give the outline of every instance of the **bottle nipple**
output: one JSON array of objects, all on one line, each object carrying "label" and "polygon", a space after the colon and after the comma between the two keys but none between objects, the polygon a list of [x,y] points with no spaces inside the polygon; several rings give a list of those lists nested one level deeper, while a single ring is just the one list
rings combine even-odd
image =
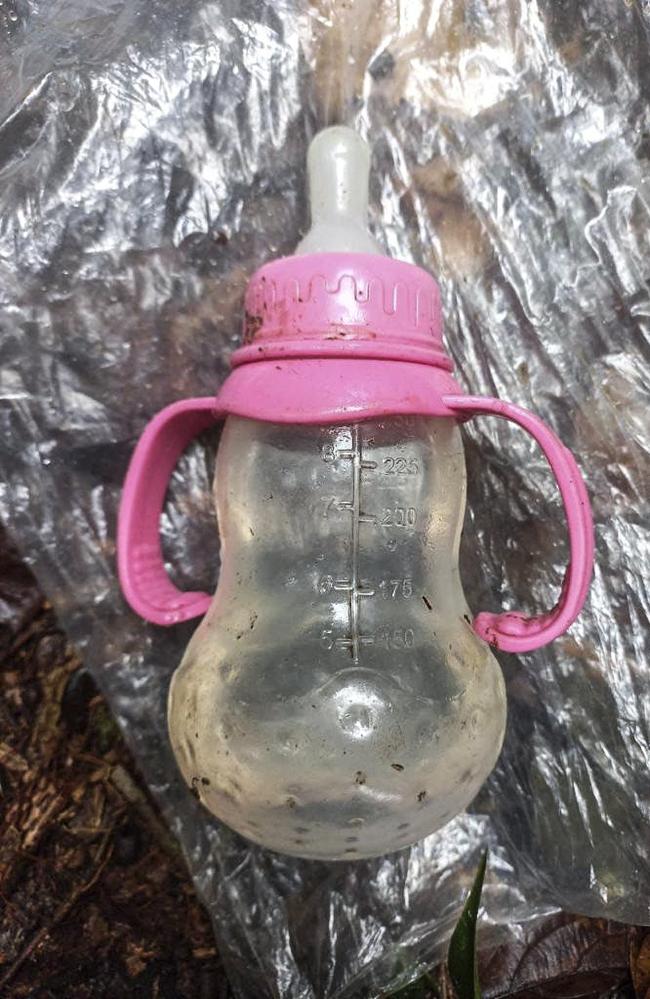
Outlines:
[{"label": "bottle nipple", "polygon": [[368,231],[367,224],[370,152],[366,143],[353,129],[343,126],[333,126],[318,133],[311,142],[308,152],[308,170],[311,216],[311,227],[294,252],[299,255],[326,252],[340,252],[374,254],[383,254],[383,251]]}]

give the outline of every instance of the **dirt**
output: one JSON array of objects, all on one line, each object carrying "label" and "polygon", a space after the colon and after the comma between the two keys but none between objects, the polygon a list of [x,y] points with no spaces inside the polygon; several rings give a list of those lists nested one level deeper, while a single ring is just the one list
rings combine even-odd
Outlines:
[{"label": "dirt", "polygon": [[255,338],[263,324],[263,316],[246,312],[244,319],[244,325],[243,344],[250,344]]},{"label": "dirt", "polygon": [[156,997],[174,999],[225,999],[229,993],[207,915],[197,898],[180,853],[148,795],[104,700],[70,646],[30,575],[6,541],[0,537],[0,997],[75,997]]}]

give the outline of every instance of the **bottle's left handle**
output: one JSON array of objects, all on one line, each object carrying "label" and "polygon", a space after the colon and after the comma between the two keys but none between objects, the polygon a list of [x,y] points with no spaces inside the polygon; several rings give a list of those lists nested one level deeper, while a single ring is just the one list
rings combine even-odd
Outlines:
[{"label": "bottle's left handle", "polygon": [[145,428],[130,462],[123,490],[118,520],[117,552],[119,575],[123,592],[132,609],[151,623],[168,626],[205,614],[211,601],[210,595],[202,592],[183,592],[173,584],[165,568],[160,537],[160,518],[171,475],[183,451],[194,437],[227,415],[220,410],[215,397],[183,400],[169,405],[155,416]]}]

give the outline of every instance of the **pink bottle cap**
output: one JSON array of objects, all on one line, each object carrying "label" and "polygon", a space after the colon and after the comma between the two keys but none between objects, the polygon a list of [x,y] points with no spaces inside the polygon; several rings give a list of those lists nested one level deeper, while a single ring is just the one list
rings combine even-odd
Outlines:
[{"label": "pink bottle cap", "polygon": [[282,258],[264,265],[251,278],[245,298],[244,343],[232,356],[233,366],[260,360],[294,358],[357,358],[418,362],[449,370],[453,367],[443,347],[440,293],[436,282],[430,274],[412,264],[366,253],[329,252]]}]

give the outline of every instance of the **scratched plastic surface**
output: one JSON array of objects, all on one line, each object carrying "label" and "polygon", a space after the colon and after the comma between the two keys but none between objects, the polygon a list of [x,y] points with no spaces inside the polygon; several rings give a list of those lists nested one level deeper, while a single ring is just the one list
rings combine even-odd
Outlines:
[{"label": "scratched plastic surface", "polygon": [[487,646],[474,635],[458,572],[458,548],[465,503],[465,465],[460,432],[453,420],[411,417],[339,427],[286,427],[230,417],[221,439],[214,485],[223,550],[221,576],[212,607],[194,635],[170,689],[170,729],[173,747],[185,778],[212,812],[246,837],[277,851],[311,858],[341,860],[394,852],[433,832],[470,803],[496,761],[505,729],[505,694],[501,670]]}]

